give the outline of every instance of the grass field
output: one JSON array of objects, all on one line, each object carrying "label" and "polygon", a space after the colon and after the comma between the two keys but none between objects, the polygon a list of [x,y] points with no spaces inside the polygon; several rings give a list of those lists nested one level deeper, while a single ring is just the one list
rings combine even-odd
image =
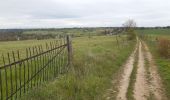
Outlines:
[{"label": "grass field", "polygon": [[139,33],[146,34],[159,35],[170,35],[170,29],[137,29],[136,32]]},{"label": "grass field", "polygon": [[63,35],[67,34],[78,37],[83,36],[87,36],[92,35],[96,36],[97,35],[102,35],[102,33],[104,30],[104,28],[63,28],[65,29],[61,29],[47,30],[28,30],[23,32],[23,34],[28,34],[26,35],[30,34],[34,34],[41,35],[39,34],[43,35],[48,34],[59,35]]},{"label": "grass field", "polygon": [[[23,100],[55,100],[57,99],[62,100],[103,100],[103,95],[110,86],[111,85],[111,81],[114,77],[114,75],[120,68],[123,63],[127,58],[132,51],[134,47],[135,43],[135,41],[127,41],[123,42],[121,38],[119,42],[120,45],[118,47],[116,39],[114,36],[96,36],[98,37],[93,37],[89,39],[88,37],[74,38],[73,39],[73,55],[74,53],[73,65],[67,74],[63,75],[52,82],[48,84],[43,85],[39,88],[37,90],[37,88],[29,92],[27,95],[22,97]],[[28,42],[27,46],[23,44],[23,47],[17,47],[24,50],[25,47],[33,45],[32,43],[33,41],[25,41],[23,42]],[[35,41],[34,40],[34,45],[36,44],[47,42],[45,41]],[[9,46],[5,48],[9,48],[10,46]],[[14,46],[12,45],[11,45],[12,48]]]},{"label": "grass field", "polygon": [[11,54],[13,50],[16,54],[18,50],[20,53],[21,58],[25,58],[26,56],[26,48],[29,49],[27,48],[31,48],[31,51],[33,47],[36,46],[42,45],[43,49],[46,50],[46,43],[54,42],[56,40],[54,39],[50,39],[46,40],[33,40],[19,41],[12,41],[4,42],[0,42],[0,64],[4,63],[2,61],[2,54],[6,57],[7,57],[7,53],[10,53]]},{"label": "grass field", "polygon": [[45,46],[45,44],[50,42],[55,40],[53,39],[54,40],[50,39],[48,40],[33,40],[19,41],[14,41],[4,42],[0,42],[0,55],[5,54],[9,52],[16,51],[18,50],[22,53],[23,57],[26,53],[26,48],[27,48],[39,45],[43,45],[44,48]]}]

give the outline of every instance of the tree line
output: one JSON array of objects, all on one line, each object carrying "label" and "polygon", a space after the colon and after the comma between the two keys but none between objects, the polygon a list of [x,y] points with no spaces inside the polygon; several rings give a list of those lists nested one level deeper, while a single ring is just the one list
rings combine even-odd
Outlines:
[{"label": "tree line", "polygon": [[22,33],[25,32],[23,30],[15,29],[10,29],[12,30],[8,29],[6,30],[0,30],[0,41],[9,41],[24,40],[37,39],[37,40],[48,39],[54,38],[57,36],[54,34],[26,34]]}]

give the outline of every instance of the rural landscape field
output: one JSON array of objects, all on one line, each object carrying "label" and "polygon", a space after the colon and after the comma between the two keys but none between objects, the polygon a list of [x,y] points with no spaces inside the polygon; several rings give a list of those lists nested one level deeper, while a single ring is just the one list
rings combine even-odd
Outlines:
[{"label": "rural landscape field", "polygon": [[107,0],[48,0],[50,1],[44,0],[23,0],[25,1],[18,0],[8,1],[0,1],[0,86],[0,100],[170,100],[170,22],[169,6],[170,2],[167,0],[139,0],[138,2],[134,0],[121,0],[117,1]]}]

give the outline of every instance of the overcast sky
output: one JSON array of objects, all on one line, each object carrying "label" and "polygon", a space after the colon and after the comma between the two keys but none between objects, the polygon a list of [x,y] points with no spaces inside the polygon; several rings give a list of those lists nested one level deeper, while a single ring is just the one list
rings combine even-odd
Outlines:
[{"label": "overcast sky", "polygon": [[75,27],[98,27],[103,26],[101,27],[114,26],[121,26],[123,22],[124,22],[129,19],[134,19],[137,23],[138,26],[163,26],[170,25],[170,0],[0,0],[0,28],[48,28]]}]

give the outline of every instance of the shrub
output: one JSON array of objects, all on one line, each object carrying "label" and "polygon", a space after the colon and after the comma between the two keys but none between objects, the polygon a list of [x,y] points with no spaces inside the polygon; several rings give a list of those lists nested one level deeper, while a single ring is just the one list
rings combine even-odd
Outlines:
[{"label": "shrub", "polygon": [[164,38],[160,38],[159,40],[158,38],[158,51],[161,56],[166,58],[170,58],[170,40]]},{"label": "shrub", "polygon": [[131,40],[136,39],[136,34],[134,30],[135,29],[131,29],[131,28],[127,30],[128,38],[128,40]]}]

